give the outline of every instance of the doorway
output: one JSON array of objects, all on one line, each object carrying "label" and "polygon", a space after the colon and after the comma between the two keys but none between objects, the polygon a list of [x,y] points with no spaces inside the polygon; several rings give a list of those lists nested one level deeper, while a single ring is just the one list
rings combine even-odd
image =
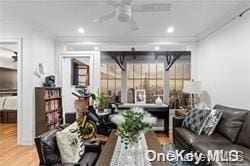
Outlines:
[{"label": "doorway", "polygon": [[[72,92],[76,92],[77,89],[83,87],[88,87],[89,92],[95,93],[99,90],[100,86],[100,52],[92,51],[85,51],[81,52],[69,52],[61,54],[61,72],[58,77],[61,77],[62,92],[63,102],[63,107],[64,113],[71,112],[75,112],[74,102],[76,98],[76,97],[72,95]],[[89,70],[85,70],[86,67]]]},{"label": "doorway", "polygon": [[[20,145],[21,125],[22,119],[21,112],[21,78],[22,72],[21,63],[22,53],[21,44],[21,40],[9,40],[0,40],[0,128],[1,126],[0,140],[5,139],[5,136],[10,136],[15,143]],[[10,133],[12,135],[6,135],[6,133]]]}]

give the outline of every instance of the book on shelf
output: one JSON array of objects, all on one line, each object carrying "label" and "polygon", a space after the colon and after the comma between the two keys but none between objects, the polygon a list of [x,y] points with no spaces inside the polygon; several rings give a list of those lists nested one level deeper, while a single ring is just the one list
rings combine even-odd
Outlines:
[{"label": "book on shelf", "polygon": [[45,102],[45,112],[48,112],[53,110],[60,109],[60,107],[61,107],[59,103],[61,102],[57,99],[53,99],[55,100],[49,100]]},{"label": "book on shelf", "polygon": [[44,98],[47,99],[60,98],[60,90],[59,89],[51,90],[49,89],[45,91]]}]

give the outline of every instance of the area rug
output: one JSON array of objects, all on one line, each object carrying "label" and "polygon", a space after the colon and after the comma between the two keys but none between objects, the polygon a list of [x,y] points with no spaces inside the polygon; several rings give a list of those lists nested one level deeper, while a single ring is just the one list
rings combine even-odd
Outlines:
[{"label": "area rug", "polygon": [[[169,153],[175,153],[178,148],[173,144],[166,144],[162,145],[163,152],[166,154]],[[182,161],[179,160],[175,161],[168,161],[168,166],[192,166],[194,165],[190,162],[188,161]]]}]

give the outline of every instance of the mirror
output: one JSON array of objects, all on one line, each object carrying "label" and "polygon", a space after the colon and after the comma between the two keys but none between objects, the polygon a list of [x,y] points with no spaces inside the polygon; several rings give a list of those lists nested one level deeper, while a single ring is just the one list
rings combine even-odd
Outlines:
[{"label": "mirror", "polygon": [[85,57],[81,58],[73,58],[71,61],[71,66],[72,70],[71,72],[72,78],[72,82],[71,80],[73,86],[84,87],[90,86],[89,85],[89,66],[90,58],[88,57]]}]

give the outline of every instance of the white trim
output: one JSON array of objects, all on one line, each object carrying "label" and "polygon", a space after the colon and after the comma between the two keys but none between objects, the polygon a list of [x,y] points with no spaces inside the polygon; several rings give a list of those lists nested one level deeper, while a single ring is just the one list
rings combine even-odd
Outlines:
[{"label": "white trim", "polygon": [[17,144],[20,145],[29,145],[34,141],[30,140],[25,141],[22,139],[23,127],[22,129],[23,115],[23,77],[23,43],[22,38],[2,38],[1,40],[0,38],[0,43],[3,42],[8,43],[8,42],[12,43],[16,43],[18,47],[18,51],[17,72],[17,97],[18,101],[17,112]]},{"label": "white trim", "polygon": [[56,42],[64,42],[68,44],[73,44],[82,42],[86,42],[90,44],[104,43],[123,44],[139,43],[155,43],[159,44],[159,42],[172,42],[175,44],[186,44],[191,42],[195,42],[197,41],[197,37],[193,36],[175,36],[171,37],[155,36],[83,36],[85,37],[77,36],[79,37],[73,36],[57,36],[56,38]]}]

